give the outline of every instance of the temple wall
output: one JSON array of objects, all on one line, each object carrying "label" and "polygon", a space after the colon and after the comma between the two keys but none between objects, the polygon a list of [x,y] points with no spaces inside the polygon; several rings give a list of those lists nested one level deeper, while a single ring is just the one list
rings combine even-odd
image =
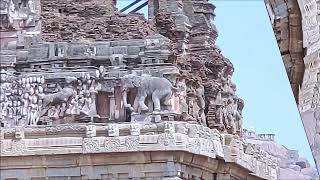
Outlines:
[{"label": "temple wall", "polygon": [[62,41],[90,40],[97,41],[106,40],[141,39],[152,33],[152,28],[145,19],[143,14],[135,13],[137,14],[125,14],[116,12],[115,2],[112,0],[92,0],[88,1],[58,0],[43,0],[41,3],[42,10],[41,14],[42,20],[42,39],[47,42]]},{"label": "temple wall", "polygon": [[302,18],[300,12],[299,6],[297,1],[293,0],[266,0],[266,5],[279,47],[280,51],[286,70],[290,83],[296,102],[300,101],[299,100],[299,91],[301,87],[303,79],[304,69],[304,64],[303,59],[304,55],[303,44],[303,35],[301,31]]},{"label": "temple wall", "polygon": [[[320,37],[319,26],[320,6],[319,1],[313,0],[281,1],[283,0],[267,0],[266,3],[269,14],[274,30],[288,75],[291,85],[293,85],[296,78],[294,77],[301,77],[301,73],[304,77],[298,79],[298,86],[292,88],[297,102],[309,143],[317,165],[319,170],[320,156],[320,151],[319,147],[320,139],[318,126],[320,118],[320,96],[319,92],[320,86],[320,58],[319,54],[320,50]],[[291,51],[283,45],[282,38],[284,34],[286,43],[289,43],[290,47],[294,47],[299,54]],[[294,61],[299,63],[298,71],[292,71],[290,67],[295,67]],[[294,57],[298,58],[293,61],[287,60]],[[292,24],[292,26],[285,25],[283,26],[280,24]],[[292,32],[300,35],[296,37]],[[295,19],[291,18],[293,17],[298,17]],[[282,20],[285,23],[281,23]]]}]

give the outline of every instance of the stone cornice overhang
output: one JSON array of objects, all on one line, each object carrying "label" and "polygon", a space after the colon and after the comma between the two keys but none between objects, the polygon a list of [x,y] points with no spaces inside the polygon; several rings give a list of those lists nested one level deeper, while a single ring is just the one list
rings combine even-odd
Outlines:
[{"label": "stone cornice overhang", "polygon": [[[10,167],[10,161],[13,159],[19,159],[27,162],[30,157],[44,159],[49,156],[69,157],[78,157],[85,160],[87,156],[99,156],[108,157],[108,154],[133,154],[137,153],[164,154],[175,154],[175,158],[178,163],[183,163],[200,168],[206,169],[210,172],[233,173],[238,176],[244,173],[251,176],[256,176],[267,179],[273,179],[277,169],[275,163],[266,158],[267,156],[262,151],[251,154],[246,154],[243,148],[233,145],[224,143],[225,136],[216,131],[200,125],[183,122],[171,122],[173,121],[154,124],[125,123],[119,124],[69,124],[54,126],[37,126],[21,128],[1,129],[1,169],[3,170]],[[189,160],[184,159],[184,155],[191,156]],[[222,166],[223,171],[218,169]],[[48,166],[47,163],[42,166]],[[30,166],[24,166],[25,169]],[[153,159],[158,156],[154,155]]]},{"label": "stone cornice overhang", "polygon": [[[157,171],[165,173],[165,172],[160,164],[166,164],[174,163],[174,168],[167,170],[173,176],[180,177],[184,177],[184,174],[189,174],[188,169],[196,169],[199,174],[199,176],[205,179],[211,179],[218,174],[224,174],[239,179],[265,180],[270,178],[260,176],[238,164],[233,162],[226,162],[222,159],[214,158],[184,151],[166,150],[168,151],[157,151],[125,152],[101,153],[77,154],[45,155],[14,157],[1,157],[1,164],[6,165],[1,167],[2,171],[13,169],[20,170],[26,169],[57,168],[87,167],[88,166],[104,167],[108,166],[125,165],[129,168],[131,166],[140,165],[140,166],[144,165],[157,164],[158,168]],[[70,163],[62,165],[54,161],[58,159],[66,160]],[[15,162],[15,164],[11,164],[10,162]],[[33,163],[37,161],[37,165]],[[46,176],[45,172],[42,176]],[[37,174],[37,176],[41,176],[41,174]]]}]

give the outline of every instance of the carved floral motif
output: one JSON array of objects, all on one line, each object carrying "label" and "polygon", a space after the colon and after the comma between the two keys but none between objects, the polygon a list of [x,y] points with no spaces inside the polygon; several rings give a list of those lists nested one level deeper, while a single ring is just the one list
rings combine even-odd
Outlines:
[{"label": "carved floral motif", "polygon": [[107,138],[104,143],[104,147],[106,151],[115,152],[115,151],[119,151],[119,150],[121,146],[121,144],[120,139],[116,138]]},{"label": "carved floral motif", "polygon": [[86,152],[98,152],[100,151],[100,147],[99,142],[97,139],[91,138],[84,138],[83,143],[83,151]]},{"label": "carved floral motif", "polygon": [[24,141],[22,140],[12,140],[11,147],[11,152],[14,153],[21,153],[26,151],[27,149]]}]

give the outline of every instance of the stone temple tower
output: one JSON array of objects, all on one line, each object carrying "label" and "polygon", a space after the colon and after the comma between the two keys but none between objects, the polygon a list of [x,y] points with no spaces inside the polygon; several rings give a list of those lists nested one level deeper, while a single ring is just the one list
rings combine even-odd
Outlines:
[{"label": "stone temple tower", "polygon": [[213,23],[215,6],[206,0],[148,0],[148,20],[140,13],[121,13],[116,7],[116,0],[3,0],[1,4],[1,63],[0,111],[1,133],[1,179],[154,179],[215,179],[222,180],[233,179],[276,179],[278,167],[275,158],[264,151],[257,144],[245,142],[242,131],[242,118],[243,100],[235,95],[236,86],[231,79],[234,69],[232,63],[222,55],[220,50],[215,44],[218,32]]}]

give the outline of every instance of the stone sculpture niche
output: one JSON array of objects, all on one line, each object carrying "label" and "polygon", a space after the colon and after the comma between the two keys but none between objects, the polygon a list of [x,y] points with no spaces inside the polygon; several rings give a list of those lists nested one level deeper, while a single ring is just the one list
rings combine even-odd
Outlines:
[{"label": "stone sculpture niche", "polygon": [[84,121],[92,121],[100,117],[97,112],[96,107],[96,96],[100,88],[100,83],[96,81],[98,77],[92,76],[88,73],[84,73],[79,76],[75,74],[62,78],[58,78],[48,79],[42,75],[26,76],[18,77],[3,70],[1,70],[0,75],[1,84],[0,85],[0,118],[1,126],[8,127],[32,125],[45,125],[65,123],[74,122],[75,120],[83,122]]},{"label": "stone sculpture niche", "polygon": [[[135,113],[143,112],[147,112],[151,109],[145,104],[146,98],[151,98],[152,103],[153,107],[153,112],[159,112],[164,109],[161,109],[161,105],[168,107],[168,109],[172,108],[171,97],[172,99],[174,90],[177,90],[171,83],[168,79],[160,77],[152,77],[151,75],[143,74],[140,76],[132,74],[123,76],[121,79],[122,87],[122,94],[123,98],[124,106],[130,110]],[[134,99],[134,105],[128,103],[128,90],[134,90],[135,88],[136,92]]]}]

